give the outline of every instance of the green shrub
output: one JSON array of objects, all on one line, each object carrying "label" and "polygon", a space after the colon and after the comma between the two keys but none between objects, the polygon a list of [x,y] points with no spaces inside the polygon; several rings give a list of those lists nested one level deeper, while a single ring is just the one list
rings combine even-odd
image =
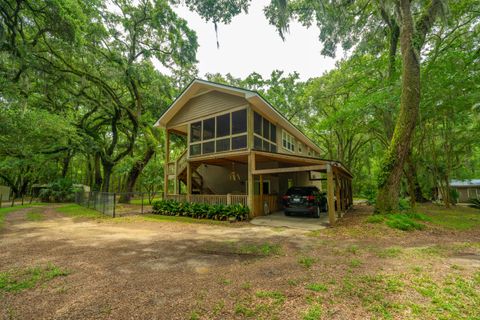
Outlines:
[{"label": "green shrub", "polygon": [[480,199],[469,199],[469,207],[473,208],[480,209]]},{"label": "green shrub", "polygon": [[425,227],[425,225],[417,222],[406,214],[389,214],[387,217],[386,223],[389,227],[405,231],[419,230],[423,230]]},{"label": "green shrub", "polygon": [[75,199],[75,192],[77,191],[74,187],[72,182],[68,179],[63,179],[63,178],[49,184],[47,188],[41,190],[39,196],[43,202],[73,202]]},{"label": "green shrub", "polygon": [[369,216],[365,221],[368,223],[383,223],[385,219],[384,215],[376,214],[375,215]]},{"label": "green shrub", "polygon": [[401,198],[400,200],[399,198],[399,209],[403,211],[406,210],[410,210],[411,208],[410,202],[409,200],[405,198]]},{"label": "green shrub", "polygon": [[450,188],[449,193],[450,191],[450,203],[452,204],[456,204],[458,202],[459,196],[459,192],[454,188]]},{"label": "green shrub", "polygon": [[225,205],[219,204],[214,205],[199,203],[180,202],[175,200],[160,200],[153,202],[153,213],[158,214],[172,216],[182,216],[195,218],[199,219],[228,220],[242,221],[248,218],[249,211],[248,207],[238,204]]}]

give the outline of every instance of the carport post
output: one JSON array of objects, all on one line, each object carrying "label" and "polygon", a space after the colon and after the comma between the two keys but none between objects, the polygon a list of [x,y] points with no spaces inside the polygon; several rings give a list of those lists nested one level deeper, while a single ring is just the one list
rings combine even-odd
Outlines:
[{"label": "carport post", "polygon": [[328,212],[329,220],[330,225],[333,226],[334,225],[336,220],[335,211],[334,189],[334,185],[333,174],[332,166],[329,164],[327,164],[327,195]]}]

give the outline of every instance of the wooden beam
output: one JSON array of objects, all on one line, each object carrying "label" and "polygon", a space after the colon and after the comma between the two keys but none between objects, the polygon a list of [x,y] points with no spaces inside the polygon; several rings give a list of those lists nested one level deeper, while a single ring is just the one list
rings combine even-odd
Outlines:
[{"label": "wooden beam", "polygon": [[265,214],[264,210],[263,201],[263,175],[260,175],[259,179],[259,183],[260,205],[260,214],[263,215]]},{"label": "wooden beam", "polygon": [[258,175],[267,174],[288,173],[294,172],[313,171],[318,171],[325,170],[327,169],[327,165],[314,165],[310,166],[304,166],[294,167],[278,168],[266,169],[254,170],[251,174]]},{"label": "wooden beam", "polygon": [[168,164],[170,160],[170,134],[168,129],[165,129],[165,148],[164,161],[165,159],[164,166],[164,198],[166,199],[168,192],[169,179],[168,174]]},{"label": "wooden beam", "polygon": [[251,152],[248,156],[248,166],[247,187],[247,206],[249,207],[250,211],[250,217],[254,216],[254,181],[253,171],[255,170],[255,154]]},{"label": "wooden beam", "polygon": [[332,227],[335,224],[336,220],[335,212],[334,193],[334,189],[333,172],[332,168],[330,164],[328,164],[327,167],[327,198],[328,210],[329,222]]},{"label": "wooden beam", "polygon": [[335,190],[336,202],[335,200],[336,205],[337,217],[340,217],[341,211],[341,201],[340,186],[339,175],[337,174],[335,174]]},{"label": "wooden beam", "polygon": [[192,172],[191,163],[189,162],[187,162],[187,201],[190,201],[190,197],[192,193]]}]

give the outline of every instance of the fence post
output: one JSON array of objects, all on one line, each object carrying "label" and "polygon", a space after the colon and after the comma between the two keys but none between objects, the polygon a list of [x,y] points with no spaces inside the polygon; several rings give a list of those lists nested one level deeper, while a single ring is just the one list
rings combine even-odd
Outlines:
[{"label": "fence post", "polygon": [[230,205],[231,203],[231,195],[229,192],[227,195],[227,205]]},{"label": "fence post", "polygon": [[[101,197],[103,205],[102,213],[105,214],[105,207],[106,205],[105,196],[103,192],[101,193]],[[103,194],[103,198],[102,196]]]},{"label": "fence post", "polygon": [[113,196],[113,212],[112,217],[115,218],[115,214],[116,200],[116,194],[114,191]]},{"label": "fence post", "polygon": [[0,193],[0,209],[2,207],[3,195],[3,193]]},{"label": "fence post", "polygon": [[143,214],[144,208],[144,202],[143,204],[144,200],[144,194],[145,193],[141,192],[141,214]]}]

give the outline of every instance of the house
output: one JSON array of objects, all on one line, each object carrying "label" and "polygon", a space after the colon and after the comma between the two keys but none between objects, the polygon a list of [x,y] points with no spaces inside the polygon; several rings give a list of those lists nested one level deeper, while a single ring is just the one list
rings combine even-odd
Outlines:
[{"label": "house", "polygon": [[[250,207],[251,216],[263,215],[280,209],[281,197],[290,186],[316,185],[322,190],[327,191],[329,221],[333,224],[339,215],[352,206],[352,175],[347,168],[337,161],[322,159],[322,152],[318,146],[274,108],[257,92],[198,79],[191,82],[188,86],[163,114],[156,125],[166,130],[165,161],[165,198],[186,201],[224,204],[240,203]],[[177,136],[173,141],[184,141],[184,151],[174,158],[172,150],[172,136]]]},{"label": "house", "polygon": [[454,189],[458,192],[459,197],[458,202],[462,203],[467,202],[471,199],[480,199],[480,179],[472,179],[468,180],[450,180],[450,187]]}]

